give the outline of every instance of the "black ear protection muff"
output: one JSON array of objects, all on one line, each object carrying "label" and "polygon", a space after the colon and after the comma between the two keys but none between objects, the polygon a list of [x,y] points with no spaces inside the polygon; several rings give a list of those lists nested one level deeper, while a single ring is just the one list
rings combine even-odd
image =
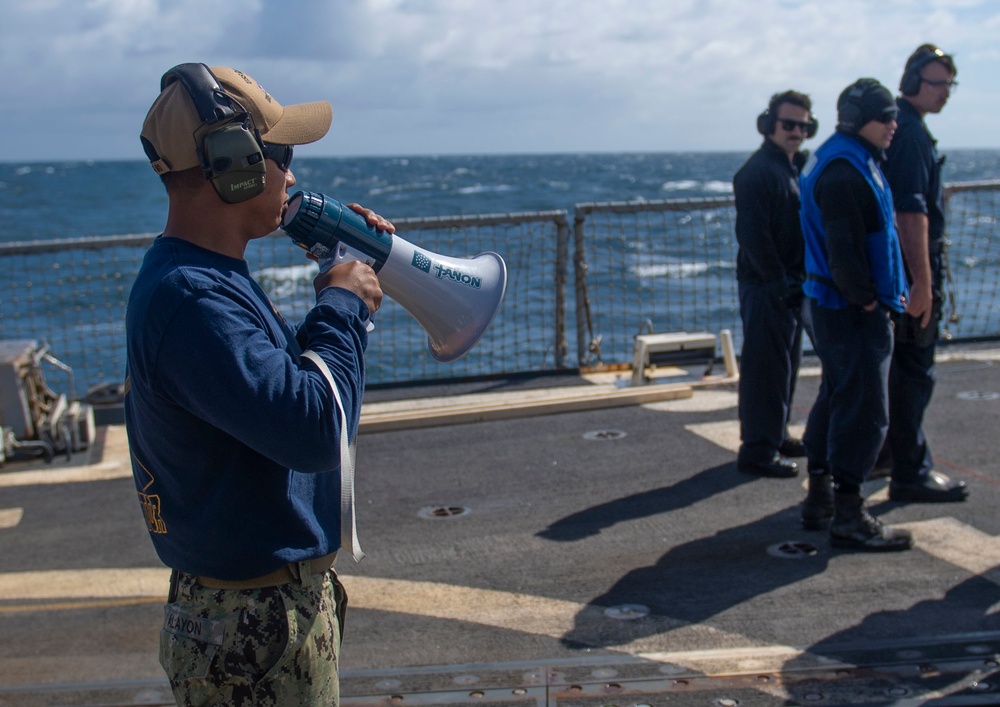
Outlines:
[{"label": "black ear protection muff", "polygon": [[901,93],[906,96],[913,96],[919,93],[922,79],[920,73],[925,66],[933,61],[944,58],[947,56],[942,50],[936,47],[931,47],[914,53],[909,59],[901,79],[899,87]]},{"label": "black ear protection muff", "polygon": [[[789,101],[781,101],[776,104],[776,100],[781,96],[777,93],[771,100],[767,109],[760,114],[757,118],[756,126],[759,133],[766,137],[772,135],[775,131],[778,119],[777,114],[778,107],[783,103],[789,103]],[[805,138],[809,139],[815,136],[818,130],[818,121],[811,111],[809,114],[809,121],[810,125],[805,134]]]},{"label": "black ear protection muff", "polygon": [[771,135],[774,131],[776,127],[776,118],[771,114],[770,109],[765,109],[757,118],[756,126],[759,133],[765,137]]},{"label": "black ear protection muff", "polygon": [[248,200],[263,192],[266,184],[266,165],[263,150],[263,142],[250,113],[225,91],[205,64],[185,62],[165,72],[161,80],[161,92],[174,82],[179,82],[185,87],[196,108],[201,124],[193,136],[202,170],[224,202],[232,204]]},{"label": "black ear protection muff", "polygon": [[874,80],[858,82],[852,86],[844,97],[843,103],[838,106],[838,128],[850,134],[855,134],[862,127],[861,122],[863,109],[861,104],[864,97],[870,90],[880,85]]}]

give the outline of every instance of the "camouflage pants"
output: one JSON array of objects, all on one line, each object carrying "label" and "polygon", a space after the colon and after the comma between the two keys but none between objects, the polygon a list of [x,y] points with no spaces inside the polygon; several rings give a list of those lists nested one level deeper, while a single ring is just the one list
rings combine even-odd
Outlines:
[{"label": "camouflage pants", "polygon": [[268,707],[339,704],[338,660],[347,596],[333,569],[282,585],[256,589],[210,589],[199,585],[193,576],[179,573],[175,600],[165,604],[165,617],[160,643],[160,661],[170,681],[178,705],[214,705]]}]

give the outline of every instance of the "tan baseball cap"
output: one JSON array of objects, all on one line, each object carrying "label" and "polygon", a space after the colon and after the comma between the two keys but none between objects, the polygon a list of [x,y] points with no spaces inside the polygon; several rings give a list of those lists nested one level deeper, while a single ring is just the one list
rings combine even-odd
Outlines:
[{"label": "tan baseball cap", "polygon": [[[264,141],[277,144],[292,145],[306,144],[317,141],[327,133],[332,121],[332,106],[326,101],[282,106],[255,80],[243,72],[227,67],[212,67],[210,70],[226,94],[242,106],[251,116]],[[203,125],[195,105],[182,81],[175,81],[166,86],[152,105],[143,124],[141,138],[154,170],[160,174],[171,171],[179,171],[199,166],[195,134]]]}]

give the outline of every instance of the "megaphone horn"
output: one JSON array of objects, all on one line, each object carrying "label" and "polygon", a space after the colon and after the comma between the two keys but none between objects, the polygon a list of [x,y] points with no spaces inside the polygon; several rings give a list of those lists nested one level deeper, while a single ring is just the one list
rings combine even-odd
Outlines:
[{"label": "megaphone horn", "polygon": [[363,217],[335,200],[320,193],[298,192],[290,198],[281,227],[295,243],[321,260],[357,259],[370,263],[378,275],[383,292],[404,307],[418,322],[428,335],[428,346],[433,357],[440,362],[450,362],[464,355],[481,339],[498,312],[505,292],[507,273],[503,258],[495,252],[486,252],[471,258],[453,258],[422,249],[396,235],[378,231],[368,225]]}]

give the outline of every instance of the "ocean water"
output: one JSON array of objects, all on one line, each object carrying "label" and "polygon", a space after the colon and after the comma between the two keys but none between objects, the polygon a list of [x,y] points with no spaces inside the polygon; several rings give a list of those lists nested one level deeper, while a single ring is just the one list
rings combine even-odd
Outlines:
[{"label": "ocean water", "polygon": [[[742,153],[689,153],[494,155],[331,158],[295,157],[296,189],[323,192],[344,203],[358,201],[390,219],[565,210],[571,219],[576,203],[730,196],[732,176],[749,155]],[[78,373],[77,392],[97,383],[122,380],[124,369],[124,331],[118,312],[128,289],[127,272],[135,266],[135,249],[112,248],[99,255],[34,255],[32,261],[8,260],[9,281],[0,295],[0,339],[48,338],[55,354]],[[0,163],[0,243],[159,233],[168,203],[161,183],[145,161]],[[703,252],[692,252],[682,236],[655,258],[643,254],[644,243],[631,243],[637,250],[623,261],[608,258],[606,272],[592,262],[591,286],[603,278],[622,279],[634,292],[670,292],[681,302],[699,302],[699,293],[723,291],[732,286],[736,271],[728,250],[707,260]],[[966,306],[962,337],[969,331],[1000,333],[996,310],[1000,242],[993,248],[998,215],[994,206],[955,216],[952,235],[959,242],[955,254]],[[551,364],[551,322],[540,292],[532,291],[524,304],[527,309],[515,335],[506,335],[502,315],[492,329],[501,345],[489,355],[504,359],[496,370],[535,370]],[[388,382],[425,377],[417,362],[427,358],[423,332],[405,316],[405,324],[389,331],[402,338],[370,359],[370,382]],[[297,320],[311,301],[313,266],[296,265],[256,272],[284,315]],[[1000,178],[1000,150],[951,150],[945,164],[945,182],[969,182]],[[615,335],[623,316],[602,303],[607,311],[594,311],[595,322],[613,321],[597,328],[605,336],[605,355],[620,347],[625,361],[640,321],[627,323],[625,335]],[[521,282],[546,283],[545,264],[529,259],[508,263]],[[702,227],[697,237],[729,235],[710,209],[699,216],[682,218]],[[712,332],[731,327],[740,341],[734,305],[726,304],[705,327]],[[684,305],[664,304],[668,311],[654,314],[662,323],[683,314]],[[453,254],[450,246],[439,247],[422,233],[414,242],[431,251]],[[447,369],[467,376],[491,371],[454,365]],[[543,332],[527,346],[519,336],[537,330]],[[611,253],[624,247],[617,235],[607,245]],[[654,315],[631,310],[624,314],[641,318]],[[57,271],[65,285],[50,286]],[[381,360],[392,349],[397,358]],[[576,316],[567,312],[571,330]],[[435,376],[449,375],[437,366]]]},{"label": "ocean water", "polygon": [[[672,153],[497,155],[330,158],[296,157],[292,167],[298,188],[326,193],[342,202],[357,201],[389,218],[564,210],[571,214],[575,203],[731,195],[731,178],[749,153]],[[166,211],[166,197],[159,180],[145,162],[81,162],[0,163],[0,242],[146,233],[161,231]],[[1000,177],[1000,150],[946,150],[945,181],[974,181]]]}]

